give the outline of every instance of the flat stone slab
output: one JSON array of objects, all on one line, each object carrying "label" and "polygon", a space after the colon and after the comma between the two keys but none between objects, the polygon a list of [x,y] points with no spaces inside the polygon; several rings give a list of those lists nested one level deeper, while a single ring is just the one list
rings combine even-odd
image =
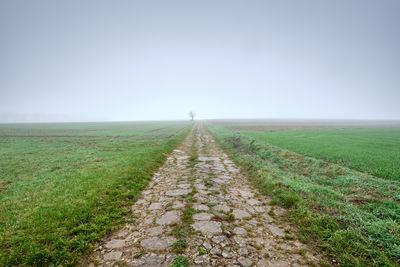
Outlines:
[{"label": "flat stone slab", "polygon": [[250,199],[246,202],[253,206],[255,205],[259,205],[260,203],[261,202],[255,199]]},{"label": "flat stone slab", "polygon": [[182,189],[188,189],[192,186],[189,184],[179,184],[178,187]]},{"label": "flat stone slab", "polygon": [[264,207],[260,206],[255,206],[254,209],[255,211],[260,212],[265,212],[265,211]]},{"label": "flat stone slab", "polygon": [[228,167],[228,170],[233,173],[239,173],[239,169],[231,167]]},{"label": "flat stone slab", "polygon": [[147,254],[138,259],[137,259],[132,262],[133,266],[143,266],[150,267],[161,266],[164,261],[165,257],[164,255],[151,254]]},{"label": "flat stone slab", "polygon": [[269,214],[263,214],[263,216],[267,222],[273,222],[273,218],[268,215]]},{"label": "flat stone slab", "polygon": [[178,223],[180,219],[180,212],[176,210],[172,210],[174,211],[168,211],[163,215],[159,218],[156,219],[156,223],[160,225],[169,225],[174,223]]},{"label": "flat stone slab", "polygon": [[240,227],[236,227],[233,229],[233,233],[237,235],[247,235],[247,232],[244,228]]},{"label": "flat stone slab", "polygon": [[252,219],[247,221],[247,223],[255,227],[256,227],[258,223],[254,218]]},{"label": "flat stone slab", "polygon": [[225,235],[222,235],[218,236],[214,236],[212,239],[213,242],[218,244],[226,240],[227,239]]},{"label": "flat stone slab", "polygon": [[201,212],[203,213],[197,213],[192,216],[194,220],[205,221],[211,220],[210,219],[214,216],[210,214],[205,212]]},{"label": "flat stone slab", "polygon": [[257,238],[253,239],[253,240],[257,246],[263,246],[267,243],[266,242],[263,238]]},{"label": "flat stone slab", "polygon": [[148,209],[151,210],[157,210],[162,209],[162,204],[160,203],[152,203],[149,207]]},{"label": "flat stone slab", "polygon": [[197,190],[203,190],[208,188],[204,185],[202,184],[201,184],[196,184],[194,185]]},{"label": "flat stone slab", "polygon": [[272,232],[271,233],[277,236],[283,237],[285,236],[284,232],[285,231],[277,227],[272,225],[268,225],[268,229]]},{"label": "flat stone slab", "polygon": [[218,157],[213,157],[199,156],[198,159],[200,161],[220,161],[220,158]]},{"label": "flat stone slab", "polygon": [[149,236],[156,236],[161,235],[164,231],[163,227],[161,226],[156,226],[158,227],[149,228],[146,233]]},{"label": "flat stone slab", "polygon": [[211,180],[218,184],[224,184],[228,182],[227,180],[218,178],[212,178]]},{"label": "flat stone slab", "polygon": [[125,244],[125,240],[114,239],[110,241],[105,244],[105,247],[109,249],[120,248],[124,246]]},{"label": "flat stone slab", "polygon": [[120,259],[122,255],[122,252],[120,251],[115,251],[107,253],[104,256],[104,260],[107,261],[116,261]]},{"label": "flat stone slab", "polygon": [[253,197],[255,195],[250,191],[244,190],[240,190],[239,193],[240,193],[242,197],[247,198]]},{"label": "flat stone slab", "polygon": [[199,221],[192,224],[192,227],[196,230],[200,231],[207,234],[210,233],[212,234],[217,233],[222,233],[221,224],[220,222],[212,221]]},{"label": "flat stone slab", "polygon": [[196,204],[192,206],[194,207],[193,208],[197,210],[208,211],[209,209],[209,207],[205,205],[201,204]]},{"label": "flat stone slab", "polygon": [[275,214],[279,216],[283,215],[286,211],[285,209],[279,207],[275,207],[274,212]]},{"label": "flat stone slab", "polygon": [[238,250],[238,254],[242,256],[248,255],[249,253],[248,254],[248,249],[244,247],[243,248],[239,248]]},{"label": "flat stone slab", "polygon": [[209,250],[213,247],[211,245],[208,241],[204,241],[206,242],[203,242],[203,245],[205,249]]},{"label": "flat stone slab", "polygon": [[205,190],[200,190],[199,188],[198,193],[200,196],[202,196],[200,195],[204,196],[208,194],[209,192]]},{"label": "flat stone slab", "polygon": [[[290,266],[290,262],[286,260],[281,260],[277,259],[279,260],[274,260],[270,262],[270,266],[283,267]],[[297,265],[298,266],[307,266],[305,265]],[[296,266],[296,265],[292,265],[292,266]]]},{"label": "flat stone slab", "polygon": [[197,256],[194,261],[196,263],[194,264],[208,265],[210,262],[209,256],[207,255],[200,255],[202,256]]},{"label": "flat stone slab", "polygon": [[148,225],[153,223],[154,219],[154,217],[153,216],[150,216],[146,217],[147,218],[143,221],[143,225]]},{"label": "flat stone slab", "polygon": [[209,187],[208,190],[212,192],[221,190],[217,187],[212,186],[214,187]]},{"label": "flat stone slab", "polygon": [[239,257],[238,261],[242,266],[247,267],[252,265],[252,261],[250,259],[243,257]]},{"label": "flat stone slab", "polygon": [[237,235],[236,234],[233,238],[234,241],[241,247],[247,246],[246,245],[247,242],[246,241],[247,239],[241,236]]},{"label": "flat stone slab", "polygon": [[140,243],[141,246],[146,249],[151,250],[161,250],[166,249],[176,242],[176,238],[172,236],[167,236],[169,237],[154,237],[142,240]]},{"label": "flat stone slab", "polygon": [[250,217],[250,214],[247,212],[243,210],[238,209],[234,209],[232,213],[233,213],[234,217],[237,219],[242,219],[248,217]]},{"label": "flat stone slab", "polygon": [[186,195],[191,191],[188,189],[175,189],[177,190],[172,190],[166,191],[165,195],[166,194],[168,196],[179,196]]},{"label": "flat stone slab", "polygon": [[222,255],[224,258],[228,258],[229,259],[233,257],[233,254],[228,251],[224,250],[222,253]]},{"label": "flat stone slab", "polygon": [[221,255],[222,252],[221,249],[217,248],[219,247],[215,247],[211,249],[210,252],[212,255],[216,256],[217,255]]},{"label": "flat stone slab", "polygon": [[143,199],[138,200],[135,204],[137,205],[141,205],[147,203],[147,201]]},{"label": "flat stone slab", "polygon": [[177,201],[173,204],[172,208],[175,209],[180,209],[184,207],[185,207],[184,203],[179,201]]},{"label": "flat stone slab", "polygon": [[225,171],[225,167],[223,165],[217,165],[219,166],[214,166],[211,168],[217,171]]},{"label": "flat stone slab", "polygon": [[213,207],[214,210],[227,213],[228,211],[229,213],[230,209],[228,206],[224,205],[217,205]]}]

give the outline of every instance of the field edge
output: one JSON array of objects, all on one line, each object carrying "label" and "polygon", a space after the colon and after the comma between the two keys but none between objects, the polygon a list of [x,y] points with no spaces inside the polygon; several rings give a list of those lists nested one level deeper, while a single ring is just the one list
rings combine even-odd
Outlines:
[{"label": "field edge", "polygon": [[70,224],[65,231],[65,235],[60,237],[51,244],[47,244],[35,243],[30,244],[29,246],[13,247],[13,244],[17,244],[21,241],[20,237],[4,240],[4,244],[0,246],[0,265],[28,265],[37,266],[56,265],[75,266],[83,263],[81,262],[92,253],[96,245],[103,237],[112,232],[117,230],[124,224],[131,213],[130,207],[138,198],[142,190],[147,186],[153,175],[164,163],[167,157],[184,139],[190,131],[192,124],[189,124],[173,135],[168,137],[164,144],[156,149],[149,152],[147,159],[140,167],[131,168],[124,171],[127,179],[119,179],[119,183],[113,184],[106,195],[98,197],[96,203],[89,203],[89,206],[85,206],[82,213],[91,208],[90,213],[83,221]]},{"label": "field edge", "polygon": [[[353,266],[396,266],[396,261],[398,258],[389,257],[381,248],[375,248],[374,244],[366,242],[361,229],[353,228],[346,228],[342,221],[326,212],[312,208],[318,200],[297,192],[275,178],[274,169],[270,173],[263,164],[263,157],[260,157],[259,152],[266,148],[254,139],[236,132],[230,131],[214,125],[206,124],[206,128],[214,137],[217,142],[242,170],[247,176],[254,186],[258,188],[260,192],[273,198],[273,204],[282,206],[291,210],[290,215],[285,220],[295,226],[298,230],[297,234],[302,242],[313,244],[311,245],[329,258],[329,262],[319,262],[324,266],[338,265]],[[283,153],[295,157],[300,154],[278,147],[274,147]],[[328,162],[329,165],[335,166],[339,169],[347,169],[353,173],[357,171]],[[317,161],[324,161],[321,159],[315,159],[306,155],[307,158]],[[269,155],[267,151],[262,151]]]}]

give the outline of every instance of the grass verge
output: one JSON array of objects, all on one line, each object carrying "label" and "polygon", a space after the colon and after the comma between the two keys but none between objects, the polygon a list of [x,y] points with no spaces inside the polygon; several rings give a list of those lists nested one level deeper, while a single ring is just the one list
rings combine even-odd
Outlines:
[{"label": "grass verge", "polygon": [[21,265],[63,265],[70,266],[78,264],[82,255],[90,255],[94,244],[106,234],[125,222],[125,216],[130,213],[130,207],[151,178],[152,174],[163,164],[167,154],[183,140],[189,125],[185,123],[101,123],[89,124],[2,125],[0,129],[0,164],[0,179],[8,181],[6,188],[0,192],[0,266]]},{"label": "grass verge", "polygon": [[298,238],[304,242],[311,242],[343,266],[396,266],[400,259],[400,182],[376,177],[349,169],[345,167],[298,154],[257,141],[251,138],[217,126],[209,126],[209,129],[216,139],[231,156],[237,164],[241,165],[248,174],[250,180],[264,193],[273,197],[273,203],[284,206],[290,210],[288,218],[298,229]]}]

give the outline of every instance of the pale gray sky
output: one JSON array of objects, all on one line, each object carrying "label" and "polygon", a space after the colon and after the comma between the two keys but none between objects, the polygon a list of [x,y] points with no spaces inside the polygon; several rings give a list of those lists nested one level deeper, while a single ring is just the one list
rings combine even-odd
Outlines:
[{"label": "pale gray sky", "polygon": [[329,0],[221,1],[150,1],[92,0],[61,1],[1,0],[0,5],[0,119],[33,120],[136,120],[187,119],[187,113],[193,109],[200,119],[214,118],[321,118],[400,119],[400,0]]}]

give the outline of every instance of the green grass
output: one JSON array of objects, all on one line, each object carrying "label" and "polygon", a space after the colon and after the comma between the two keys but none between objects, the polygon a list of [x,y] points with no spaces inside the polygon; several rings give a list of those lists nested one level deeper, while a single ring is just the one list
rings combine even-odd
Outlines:
[{"label": "green grass", "polygon": [[164,161],[167,154],[182,140],[191,124],[184,122],[121,122],[115,123],[12,124],[0,124],[0,265],[76,265],[83,255],[87,255],[92,251],[94,243],[100,240],[107,233],[125,222],[125,216],[129,216],[130,211],[129,206],[134,202],[153,174]]},{"label": "green grass", "polygon": [[185,238],[182,238],[180,239],[173,244],[173,251],[176,253],[183,253],[187,247],[187,243]]},{"label": "green grass", "polygon": [[314,157],[323,159],[342,164],[354,169],[367,172],[377,176],[392,179],[400,180],[400,127],[393,129],[356,129],[334,130],[283,131],[257,132],[243,132],[242,134],[267,143],[296,152]]},{"label": "green grass", "polygon": [[187,259],[183,256],[177,256],[174,260],[172,265],[170,266],[173,267],[186,267],[190,266],[190,265]]},{"label": "green grass", "polygon": [[[301,241],[310,243],[343,266],[397,266],[400,261],[400,181],[392,179],[378,177],[346,167],[342,164],[333,163],[328,161],[299,154],[267,143],[266,139],[255,140],[251,133],[239,133],[217,125],[207,125],[209,129],[216,139],[232,157],[248,174],[249,178],[264,194],[272,196],[272,204],[281,205],[291,210],[285,218],[297,227],[296,235]],[[372,136],[374,131],[377,135],[378,130],[357,130],[367,136]],[[391,160],[399,165],[399,157]],[[383,130],[383,139],[386,134],[390,130]],[[342,139],[338,135],[332,142]],[[324,151],[325,147],[321,145],[320,149]],[[348,130],[354,134],[355,130]]]},{"label": "green grass", "polygon": [[208,251],[207,250],[203,248],[199,248],[199,255],[203,255],[208,254]]},{"label": "green grass", "polygon": [[227,221],[232,222],[236,219],[235,218],[233,214],[231,213],[227,215],[226,215],[224,219]]}]

